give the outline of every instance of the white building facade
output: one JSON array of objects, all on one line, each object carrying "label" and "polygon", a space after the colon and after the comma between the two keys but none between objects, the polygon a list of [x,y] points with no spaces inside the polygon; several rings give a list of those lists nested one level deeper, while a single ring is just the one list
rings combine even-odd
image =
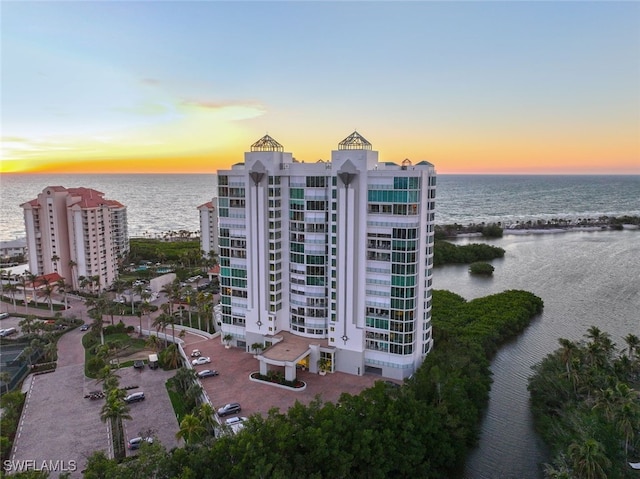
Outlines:
[{"label": "white building facade", "polygon": [[41,275],[57,273],[75,289],[80,289],[81,277],[91,279],[93,290],[102,290],[111,285],[117,277],[119,259],[124,257],[129,251],[129,243],[126,207],[117,201],[105,199],[104,193],[88,188],[65,188],[61,186],[51,186],[44,189],[35,199],[21,205],[24,211],[25,225],[27,237],[29,267],[32,274]]},{"label": "white building facade", "polygon": [[211,201],[198,206],[200,225],[200,245],[204,255],[211,256],[211,252],[217,254],[219,249],[218,238],[218,212],[217,199],[215,196]]},{"label": "white building facade", "polygon": [[286,379],[294,379],[296,367],[307,367],[313,373],[320,368],[360,375],[366,372],[397,379],[406,378],[414,372],[432,348],[431,302],[436,172],[433,165],[425,161],[414,165],[407,159],[402,165],[381,162],[369,142],[355,131],[332,152],[330,162],[299,163],[268,135],[252,145],[243,162],[218,173],[219,249],[223,336],[232,337],[233,344],[254,351],[259,343],[266,347],[258,357],[262,374],[277,367],[284,367]]}]

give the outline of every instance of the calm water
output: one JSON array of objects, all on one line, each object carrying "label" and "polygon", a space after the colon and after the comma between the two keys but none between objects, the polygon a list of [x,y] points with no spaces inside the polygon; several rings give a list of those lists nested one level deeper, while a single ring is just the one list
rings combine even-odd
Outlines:
[{"label": "calm water", "polygon": [[[629,333],[640,334],[640,230],[615,232],[579,232],[523,236],[509,235],[499,240],[485,242],[504,248],[506,253],[504,258],[493,262],[496,271],[491,279],[470,276],[466,266],[446,266],[434,272],[434,288],[454,291],[469,300],[509,289],[521,289],[533,292],[544,300],[544,311],[519,338],[502,348],[492,363],[493,379],[489,407],[483,423],[480,443],[466,464],[465,479],[495,479],[502,478],[535,479],[542,477],[539,463],[547,460],[543,446],[533,429],[528,402],[527,379],[530,375],[532,366],[558,347],[557,338],[580,339],[592,324],[609,333],[620,348],[624,347],[623,337]],[[458,243],[483,241],[475,238]]]},{"label": "calm water", "polygon": [[[466,266],[438,268],[434,275],[434,288],[452,290],[468,299],[511,289],[524,289],[539,295],[545,302],[544,313],[515,341],[502,348],[492,363],[494,382],[479,446],[470,458],[465,473],[466,479],[537,479],[541,477],[539,463],[547,459],[543,448],[533,429],[528,409],[527,379],[532,365],[557,348],[557,338],[580,339],[590,325],[596,325],[611,334],[617,343],[628,333],[640,334],[640,230],[616,232],[566,233],[554,235],[507,236],[491,243],[506,249],[505,258],[493,262],[496,268],[493,279],[481,279],[469,276]],[[438,180],[436,220],[438,224],[493,222],[511,223],[541,219],[631,215],[640,216],[640,176],[495,176],[439,175]],[[129,231],[132,236],[152,235],[171,230],[197,231],[199,227],[197,206],[211,200],[215,193],[216,176],[209,175],[1,175],[0,182],[0,241],[25,236],[20,204],[33,198],[47,186],[90,187],[103,192],[107,198],[118,200],[128,207]]]},{"label": "calm water", "polygon": [[[438,180],[436,222],[440,224],[492,222],[514,223],[518,221],[558,218],[598,217],[602,215],[616,216],[624,214],[640,215],[640,176],[583,176],[439,175]],[[0,178],[0,240],[9,240],[25,236],[21,204],[36,197],[46,186],[89,187],[103,192],[107,198],[119,201],[128,207],[129,232],[131,236],[155,235],[171,230],[198,231],[200,226],[197,206],[211,200],[215,193],[216,175],[36,175],[2,174]]]}]

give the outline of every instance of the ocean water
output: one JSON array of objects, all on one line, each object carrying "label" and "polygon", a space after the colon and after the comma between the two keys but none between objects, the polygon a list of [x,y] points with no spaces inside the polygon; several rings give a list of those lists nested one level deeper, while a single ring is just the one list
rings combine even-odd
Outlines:
[{"label": "ocean water", "polygon": [[[640,176],[566,176],[492,175],[439,175],[437,180],[436,219],[437,224],[500,222],[506,225],[529,220],[560,218],[597,218],[601,216],[640,215]],[[46,186],[89,187],[105,193],[105,197],[116,200],[127,206],[130,236],[156,235],[172,230],[199,231],[198,206],[212,199],[216,192],[216,175],[164,175],[150,174],[124,175],[76,175],[2,174],[0,178],[0,240],[9,240],[24,236],[24,221],[20,204],[35,198]]]}]

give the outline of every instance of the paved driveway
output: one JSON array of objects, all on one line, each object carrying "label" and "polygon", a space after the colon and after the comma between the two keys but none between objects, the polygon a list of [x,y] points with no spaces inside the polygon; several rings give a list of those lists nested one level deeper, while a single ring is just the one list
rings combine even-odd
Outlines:
[{"label": "paved driveway", "polygon": [[[11,458],[16,466],[19,461],[30,461],[30,468],[41,468],[44,461],[50,467],[65,468],[74,479],[82,477],[81,472],[86,466],[87,459],[95,450],[104,450],[111,456],[111,443],[107,425],[100,420],[100,411],[105,400],[92,400],[83,397],[87,392],[102,388],[95,380],[84,377],[84,349],[81,343],[81,336],[86,333],[76,329],[62,336],[58,344],[58,366],[56,372],[28,377],[26,384],[30,384]],[[179,428],[164,383],[176,372],[144,369],[143,373],[131,367],[119,371],[121,386],[139,386],[131,391],[144,390],[147,399],[143,402],[130,405],[132,420],[125,422],[125,439],[133,437],[150,428],[167,449],[176,446],[175,434]],[[62,470],[51,471],[51,477],[56,478]]]}]

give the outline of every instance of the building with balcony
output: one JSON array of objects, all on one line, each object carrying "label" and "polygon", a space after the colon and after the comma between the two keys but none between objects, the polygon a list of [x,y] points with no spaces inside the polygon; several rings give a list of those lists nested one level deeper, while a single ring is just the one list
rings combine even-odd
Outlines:
[{"label": "building with balcony", "polygon": [[88,188],[65,188],[61,186],[48,186],[36,198],[23,204],[28,251],[28,260],[31,273],[40,276],[57,273],[75,289],[81,289],[82,278],[87,278],[93,291],[99,291],[111,285],[117,277],[119,259],[124,257],[129,251],[129,242],[126,207],[117,201],[104,199],[104,193]]},{"label": "building with balcony", "polygon": [[215,196],[211,201],[203,204],[197,207],[199,212],[200,224],[200,245],[201,249],[208,258],[213,254],[217,254],[219,249],[218,240],[218,214],[217,199]]},{"label": "building with balcony", "polygon": [[258,352],[261,373],[280,368],[289,380],[295,378],[296,367],[304,367],[313,372],[323,369],[358,375],[369,373],[397,379],[406,378],[414,372],[432,348],[431,303],[436,172],[433,165],[425,161],[414,164],[406,159],[400,164],[379,161],[378,154],[364,137],[355,131],[337,145],[329,161],[299,162],[268,134],[252,145],[243,162],[218,172],[219,250],[223,337],[231,337],[234,345]]}]

